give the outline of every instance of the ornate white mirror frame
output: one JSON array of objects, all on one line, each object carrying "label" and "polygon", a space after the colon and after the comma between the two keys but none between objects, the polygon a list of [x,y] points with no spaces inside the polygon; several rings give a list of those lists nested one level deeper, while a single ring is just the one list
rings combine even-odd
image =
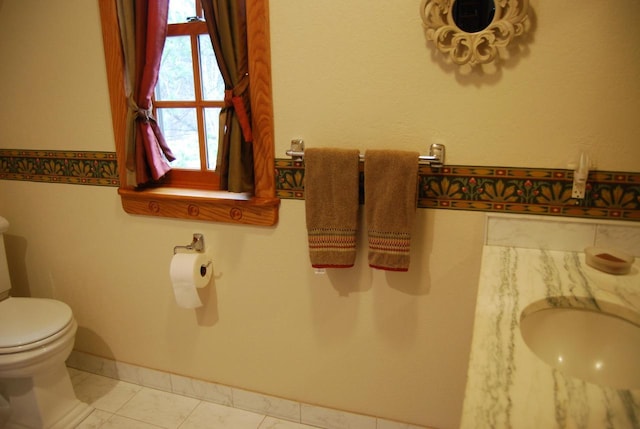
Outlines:
[{"label": "ornate white mirror frame", "polygon": [[495,10],[492,21],[482,30],[471,33],[461,30],[454,20],[453,6],[457,0],[422,0],[420,11],[427,40],[434,42],[438,50],[450,57],[453,62],[459,65],[470,64],[471,66],[492,62],[499,54],[499,48],[505,47],[511,42],[513,38],[521,35],[525,32],[528,19],[528,0],[493,0]]}]

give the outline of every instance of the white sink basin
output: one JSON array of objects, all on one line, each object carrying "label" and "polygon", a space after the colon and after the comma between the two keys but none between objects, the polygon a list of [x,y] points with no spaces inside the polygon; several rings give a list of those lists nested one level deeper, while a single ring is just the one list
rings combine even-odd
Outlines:
[{"label": "white sink basin", "polygon": [[617,316],[600,312],[575,308],[546,308],[530,311],[524,310],[520,322],[521,334],[528,347],[540,358],[549,365],[568,375],[596,384],[622,389],[631,389],[640,388],[640,326]]}]

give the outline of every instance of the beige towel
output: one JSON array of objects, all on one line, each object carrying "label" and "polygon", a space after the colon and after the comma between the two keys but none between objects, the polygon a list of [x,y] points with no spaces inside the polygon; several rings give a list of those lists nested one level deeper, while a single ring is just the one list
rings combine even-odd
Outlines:
[{"label": "beige towel", "polygon": [[369,250],[369,265],[374,268],[393,271],[407,271],[409,267],[411,234],[417,203],[417,178],[419,158],[419,152],[413,152],[390,150],[368,150],[365,155],[365,212],[368,232]]},{"label": "beige towel", "polygon": [[354,265],[356,250],[356,239],[359,199],[359,151],[347,149],[329,149],[313,148],[305,150],[305,176],[304,181],[306,217],[310,258],[312,266],[316,268],[346,268]]}]

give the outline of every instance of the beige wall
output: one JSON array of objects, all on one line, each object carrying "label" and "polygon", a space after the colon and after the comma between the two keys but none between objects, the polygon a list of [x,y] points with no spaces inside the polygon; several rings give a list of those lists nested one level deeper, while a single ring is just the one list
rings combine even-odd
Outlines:
[{"label": "beige wall", "polygon": [[[15,293],[58,298],[70,304],[80,324],[76,349],[128,362],[311,403],[443,428],[458,426],[466,373],[484,221],[482,213],[420,210],[415,227],[411,271],[405,274],[369,270],[366,263],[366,244],[361,237],[357,267],[318,276],[308,267],[303,201],[283,200],[277,228],[262,228],[129,216],[122,211],[115,188],[0,181],[0,213],[12,223],[6,241]],[[600,169],[640,171],[639,121],[640,79],[639,31],[632,19],[640,13],[638,1],[623,0],[624,7],[611,8],[609,3],[571,1],[554,11],[552,2],[533,1],[536,29],[520,55],[484,75],[464,73],[442,64],[425,44],[418,13],[419,1],[271,0],[271,14],[277,157],[282,157],[291,138],[303,137],[309,146],[336,146],[366,148],[393,147],[423,151],[435,140],[447,144],[448,163],[562,168],[584,148],[593,153]],[[51,0],[47,2],[4,0],[0,5],[0,148],[114,151],[97,4],[86,0]],[[194,312],[175,308],[167,272],[174,245],[189,243],[192,232],[203,232],[214,256],[215,282],[204,294],[205,308]]]},{"label": "beige wall", "polygon": [[636,171],[640,168],[640,126],[637,116],[640,109],[640,28],[633,22],[640,12],[640,3],[633,0],[622,0],[613,7],[607,2],[564,1],[561,8],[554,2],[532,0],[534,31],[519,48],[522,52],[497,69],[488,66],[484,72],[470,73],[442,64],[431,43],[426,44],[418,11],[420,1],[349,1],[271,0],[277,143],[284,146],[291,137],[302,136],[310,146],[337,143],[363,148],[396,147],[426,151],[430,143],[439,141],[447,145],[447,162],[451,164],[563,168],[583,150],[591,152],[600,169]]}]

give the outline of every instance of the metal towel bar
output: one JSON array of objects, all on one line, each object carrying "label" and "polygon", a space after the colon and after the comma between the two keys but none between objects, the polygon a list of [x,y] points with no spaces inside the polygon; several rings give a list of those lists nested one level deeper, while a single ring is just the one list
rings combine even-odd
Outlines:
[{"label": "metal towel bar", "polygon": [[[430,165],[434,167],[440,167],[444,165],[445,153],[445,146],[442,144],[435,143],[430,145],[429,155],[419,155],[419,163]],[[297,139],[291,141],[291,149],[286,151],[286,155],[291,157],[297,161],[303,161],[304,155],[304,141]],[[365,154],[360,154],[360,160],[364,162]]]}]

